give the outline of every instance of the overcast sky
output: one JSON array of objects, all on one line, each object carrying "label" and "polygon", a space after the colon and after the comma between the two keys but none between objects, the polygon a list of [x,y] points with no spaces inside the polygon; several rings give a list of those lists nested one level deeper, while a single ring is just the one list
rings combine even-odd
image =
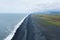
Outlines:
[{"label": "overcast sky", "polygon": [[55,9],[53,10],[60,9],[60,0],[0,0],[0,13],[28,13],[40,11],[49,10]]}]

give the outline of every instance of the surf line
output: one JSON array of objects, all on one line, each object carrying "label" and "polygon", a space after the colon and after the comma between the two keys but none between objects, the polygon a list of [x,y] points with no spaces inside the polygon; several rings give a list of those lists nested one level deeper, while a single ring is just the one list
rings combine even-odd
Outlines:
[{"label": "surf line", "polygon": [[16,31],[23,22],[24,21],[27,16],[28,18],[28,15],[26,16],[17,24],[12,32],[13,33],[11,33],[3,40],[11,40],[13,37]]}]

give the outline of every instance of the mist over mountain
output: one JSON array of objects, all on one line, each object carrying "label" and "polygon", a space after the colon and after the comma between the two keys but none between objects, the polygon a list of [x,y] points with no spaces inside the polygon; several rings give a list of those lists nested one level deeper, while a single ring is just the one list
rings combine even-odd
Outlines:
[{"label": "mist over mountain", "polygon": [[51,14],[60,14],[60,11],[52,11]]},{"label": "mist over mountain", "polygon": [[52,14],[60,14],[60,10],[48,10],[47,13]]},{"label": "mist over mountain", "polygon": [[60,14],[60,10],[47,10],[43,11],[42,12],[40,11],[32,13],[34,14]]}]

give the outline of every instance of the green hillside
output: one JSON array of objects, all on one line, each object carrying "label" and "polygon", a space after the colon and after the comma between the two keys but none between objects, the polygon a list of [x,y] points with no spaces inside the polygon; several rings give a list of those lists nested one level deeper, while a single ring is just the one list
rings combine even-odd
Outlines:
[{"label": "green hillside", "polygon": [[56,25],[60,26],[60,15],[55,15],[45,14],[39,15],[41,14],[37,15],[39,14],[35,15],[39,20],[42,20],[39,22],[45,25]]}]

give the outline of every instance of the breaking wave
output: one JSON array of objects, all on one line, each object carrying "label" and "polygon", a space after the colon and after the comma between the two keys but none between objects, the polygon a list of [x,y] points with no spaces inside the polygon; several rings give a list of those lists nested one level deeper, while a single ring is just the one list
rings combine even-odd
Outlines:
[{"label": "breaking wave", "polygon": [[17,24],[12,32],[13,33],[9,33],[11,34],[9,35],[3,40],[11,40],[15,33],[17,29],[22,23],[28,15],[25,17]]}]

